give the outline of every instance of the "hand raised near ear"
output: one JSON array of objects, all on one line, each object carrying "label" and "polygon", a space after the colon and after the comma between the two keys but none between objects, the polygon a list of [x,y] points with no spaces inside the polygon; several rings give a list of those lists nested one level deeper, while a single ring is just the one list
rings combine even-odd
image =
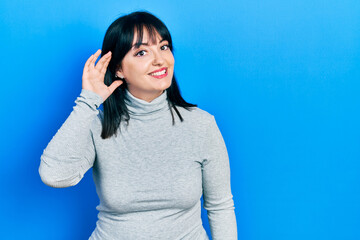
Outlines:
[{"label": "hand raised near ear", "polygon": [[95,66],[96,59],[100,56],[101,50],[99,49],[96,53],[90,56],[86,62],[83,70],[82,83],[82,88],[96,93],[102,97],[104,101],[113,93],[116,88],[120,86],[124,82],[121,80],[117,80],[113,82],[109,87],[104,83],[104,79],[107,68],[109,63],[111,59],[111,54],[110,50],[106,55],[102,56]]}]

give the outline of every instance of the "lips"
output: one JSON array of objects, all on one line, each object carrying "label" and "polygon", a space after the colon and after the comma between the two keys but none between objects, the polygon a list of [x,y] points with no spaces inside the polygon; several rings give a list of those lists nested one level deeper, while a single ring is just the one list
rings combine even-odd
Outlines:
[{"label": "lips", "polygon": [[166,70],[167,73],[167,67],[162,67],[164,68],[161,68],[150,73],[149,72],[150,75],[154,73],[160,72],[164,70]]}]

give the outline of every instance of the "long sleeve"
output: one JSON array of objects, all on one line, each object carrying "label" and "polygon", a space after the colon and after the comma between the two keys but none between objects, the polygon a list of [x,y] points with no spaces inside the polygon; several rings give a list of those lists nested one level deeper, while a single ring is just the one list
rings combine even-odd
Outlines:
[{"label": "long sleeve", "polygon": [[205,141],[205,158],[202,167],[203,191],[204,207],[207,211],[212,238],[214,240],[237,240],[237,227],[234,209],[235,209],[233,200],[233,196],[231,192],[230,179],[230,168],[229,159],[225,143],[220,131],[216,123],[214,116],[212,116],[210,124],[207,130]]},{"label": "long sleeve", "polygon": [[82,178],[88,169],[92,167],[95,159],[95,150],[91,130],[91,125],[98,113],[97,109],[103,101],[103,99],[100,95],[88,90],[82,89],[80,95],[75,101],[76,104],[69,116],[48,144],[41,156],[41,162],[38,170],[42,181],[48,186],[56,188],[62,188],[76,185]]}]

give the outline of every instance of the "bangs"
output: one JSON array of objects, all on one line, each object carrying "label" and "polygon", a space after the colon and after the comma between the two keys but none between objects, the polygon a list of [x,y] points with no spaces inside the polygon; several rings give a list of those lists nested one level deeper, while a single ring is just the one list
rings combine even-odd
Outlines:
[{"label": "bangs", "polygon": [[[154,25],[143,23],[139,23],[134,26],[134,33],[136,30],[137,38],[135,44],[134,43],[135,48],[139,48],[142,43],[144,43],[143,40],[144,30],[146,30],[148,34],[149,38],[148,43],[151,44],[156,44],[157,40],[157,34],[159,34],[161,38],[161,40],[166,40],[170,43],[168,44],[171,45],[171,41],[168,36],[168,34],[167,34],[153,26]],[[171,51],[172,50],[172,46],[170,46]]]}]

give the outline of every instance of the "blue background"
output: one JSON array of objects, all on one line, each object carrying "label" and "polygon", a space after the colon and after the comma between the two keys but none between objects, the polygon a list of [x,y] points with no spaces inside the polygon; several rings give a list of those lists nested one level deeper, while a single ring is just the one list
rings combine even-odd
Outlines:
[{"label": "blue background", "polygon": [[[360,1],[307,0],[289,1],[274,0],[230,1],[154,1],[81,1],[2,0],[0,4],[1,54],[1,120],[0,230],[2,239],[87,239],[96,226],[98,199],[92,177],[92,171],[88,171],[80,183],[73,187],[62,189],[50,188],[41,182],[38,172],[42,151],[72,110],[76,97],[80,94],[82,70],[86,59],[101,47],[106,28],[118,17],[136,10],[148,10],[164,21],[171,33],[174,41],[175,71],[184,98],[215,116],[227,146],[230,159],[232,188],[240,240],[360,239],[360,96]],[[205,210],[202,217],[206,231],[210,233]]]}]

